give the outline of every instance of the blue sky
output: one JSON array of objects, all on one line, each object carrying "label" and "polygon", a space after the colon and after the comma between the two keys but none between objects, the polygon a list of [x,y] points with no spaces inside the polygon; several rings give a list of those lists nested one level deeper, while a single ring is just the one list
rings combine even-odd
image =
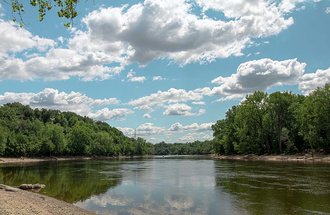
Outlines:
[{"label": "blue sky", "polygon": [[258,90],[269,92],[288,90],[297,93],[306,94],[330,81],[330,1],[298,0],[269,1],[265,0],[247,1],[198,0],[194,1],[147,0],[145,1],[80,1],[78,8],[79,16],[75,19],[73,28],[67,30],[62,24],[67,21],[57,17],[55,11],[48,13],[43,22],[39,23],[35,8],[27,7],[23,17],[25,24],[22,29],[10,21],[12,17],[9,5],[1,2],[0,13],[0,104],[17,101],[35,108],[50,108],[73,112],[107,122],[131,136],[136,128],[138,135],[154,143],[164,140],[168,142],[187,142],[212,138],[211,124],[222,118],[229,107],[240,102],[246,95]]}]

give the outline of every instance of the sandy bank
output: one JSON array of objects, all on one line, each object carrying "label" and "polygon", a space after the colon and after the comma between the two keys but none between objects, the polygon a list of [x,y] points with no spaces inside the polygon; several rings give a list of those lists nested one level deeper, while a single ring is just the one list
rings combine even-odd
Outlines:
[{"label": "sandy bank", "polygon": [[35,158],[29,158],[25,157],[17,158],[6,158],[0,157],[0,165],[3,164],[16,164],[35,163],[39,162],[56,161],[67,161],[78,160],[76,161],[85,160],[107,160],[124,159],[128,159],[147,158],[153,158],[153,156],[119,156],[115,157],[95,156],[91,157],[83,156],[75,156],[73,157],[55,157]]},{"label": "sandy bank", "polygon": [[0,215],[29,215],[33,214],[48,215],[58,215],[62,214],[71,215],[90,215],[94,214],[68,203],[35,193],[30,192],[21,190],[17,190],[14,192],[10,191],[6,191],[1,185],[0,188]]},{"label": "sandy bank", "polygon": [[259,155],[261,156],[255,155],[215,155],[211,156],[215,159],[224,160],[234,160],[253,161],[262,161],[283,162],[292,162],[313,163],[330,163],[330,155],[314,154],[313,156],[310,154],[306,154],[304,155]]},{"label": "sandy bank", "polygon": [[93,158],[89,157],[67,157],[59,158],[55,157],[43,158],[27,158],[23,157],[19,158],[6,158],[0,157],[0,164],[18,164],[23,163],[21,164],[28,163],[42,162],[51,161],[61,161],[78,160],[89,160]]}]

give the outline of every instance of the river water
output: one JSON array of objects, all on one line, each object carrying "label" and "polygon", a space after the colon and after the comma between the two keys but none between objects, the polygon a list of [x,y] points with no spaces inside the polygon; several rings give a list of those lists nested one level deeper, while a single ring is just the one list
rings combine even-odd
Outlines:
[{"label": "river water", "polygon": [[41,193],[72,203],[82,208],[101,214],[158,214],[213,214],[218,215],[253,214],[330,214],[330,166],[318,164],[276,163],[265,162],[219,161],[200,157],[196,158],[190,157],[179,158],[175,157],[168,158],[156,157],[152,159],[122,160],[92,161],[48,162],[28,165],[0,167],[0,183],[16,186],[23,183],[42,183],[47,185]]}]

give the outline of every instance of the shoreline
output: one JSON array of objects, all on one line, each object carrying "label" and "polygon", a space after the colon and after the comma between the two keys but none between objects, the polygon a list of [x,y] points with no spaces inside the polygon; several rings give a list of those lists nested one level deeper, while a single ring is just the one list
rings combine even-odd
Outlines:
[{"label": "shoreline", "polygon": [[[206,156],[216,160],[226,160],[249,161],[254,161],[277,162],[287,162],[308,163],[330,163],[330,155],[320,154],[306,154],[284,155],[255,155],[251,154],[247,155],[218,155],[212,154]],[[145,158],[149,159],[155,156],[135,156],[131,157],[127,156],[111,157],[98,156],[94,157],[80,156],[74,157],[76,156],[68,157],[55,157],[33,158],[24,157],[18,158],[8,158],[0,157],[0,166],[7,165],[24,164],[45,162],[70,161],[96,160],[109,160],[128,159],[132,159]]]},{"label": "shoreline", "polygon": [[4,185],[0,185],[0,215],[10,215],[14,214],[27,215],[33,214],[54,215],[62,214],[79,215],[95,215],[95,213],[85,210],[74,205],[60,200],[36,193],[28,191],[21,190],[16,188]]},{"label": "shoreline", "polygon": [[248,161],[255,161],[276,162],[287,162],[306,163],[326,163],[324,164],[330,163],[330,155],[318,154],[314,154],[312,157],[312,154],[306,154],[286,155],[255,155],[252,154],[248,155],[214,155],[210,156],[214,159],[219,160],[227,160]]},{"label": "shoreline", "polygon": [[20,164],[37,163],[41,162],[58,161],[71,161],[78,160],[76,161],[83,160],[91,160],[94,158],[92,157],[54,157],[36,158],[22,157],[18,158],[14,158],[0,157],[0,165],[5,164]]},{"label": "shoreline", "polygon": [[47,162],[68,161],[73,161],[94,160],[109,160],[128,159],[149,158],[154,157],[152,156],[132,156],[134,157],[126,156],[111,157],[99,156],[90,156],[92,157],[86,156],[80,156],[60,157],[55,157],[51,156],[53,157],[22,157],[18,158],[12,157],[0,157],[0,166],[2,165],[21,164],[38,163],[43,162]]}]

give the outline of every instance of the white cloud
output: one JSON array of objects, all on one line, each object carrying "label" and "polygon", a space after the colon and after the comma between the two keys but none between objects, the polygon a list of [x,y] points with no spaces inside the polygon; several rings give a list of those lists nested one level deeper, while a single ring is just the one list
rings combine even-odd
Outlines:
[{"label": "white cloud", "polygon": [[69,49],[55,48],[57,49],[52,49],[43,56],[35,56],[24,61],[18,58],[8,57],[0,60],[0,80],[8,79],[25,80],[41,79],[46,80],[65,80],[74,77],[78,77],[85,81],[97,79],[103,80],[112,77],[120,72],[122,68],[120,67],[112,67],[102,66],[107,61],[102,60],[102,56],[99,56],[98,53],[93,53],[81,55],[75,51]]},{"label": "white cloud", "polygon": [[87,28],[86,32],[78,31],[72,41],[72,46],[81,50],[98,50],[104,53],[110,53],[128,60],[127,62],[137,62],[143,65],[153,60],[166,58],[181,64],[196,62],[210,62],[217,58],[223,58],[242,54],[242,50],[255,38],[265,37],[277,34],[293,24],[293,19],[282,12],[279,5],[265,0],[230,2],[202,0],[196,2],[205,9],[209,7],[215,8],[219,13],[223,12],[228,17],[236,18],[232,20],[216,20],[206,16],[201,16],[192,12],[193,2],[182,0],[175,1],[167,0],[146,0],[142,3],[116,8],[111,7],[99,9],[88,14],[83,20]]},{"label": "white cloud", "polygon": [[305,5],[302,4],[305,3],[313,3],[321,1],[322,0],[282,0],[279,5],[280,10],[284,13],[289,13],[295,10],[305,9]]},{"label": "white cloud", "polygon": [[152,123],[145,123],[138,126],[138,127],[134,129],[135,128],[116,127],[120,130],[126,135],[132,137],[136,134],[138,136],[148,137],[149,140],[150,138],[150,136],[156,135],[165,134],[166,130],[165,128],[156,126]]},{"label": "white cloud", "polygon": [[187,143],[192,142],[199,140],[199,141],[212,140],[213,138],[214,137],[210,134],[196,133],[189,133],[191,134],[187,134],[179,138],[178,140],[181,142]]},{"label": "white cloud", "polygon": [[248,94],[252,93],[259,90],[264,91],[273,86],[282,85],[291,85],[298,84],[298,79],[303,75],[306,64],[298,62],[297,59],[293,59],[281,61],[277,61],[269,59],[262,59],[258,60],[250,61],[240,64],[236,72],[228,77],[224,77],[221,76],[211,81],[216,84],[221,85],[212,89],[213,94],[222,96],[222,100],[232,99],[236,99],[241,98]]},{"label": "white cloud", "polygon": [[194,131],[201,132],[206,131],[210,131],[212,130],[211,126],[215,123],[203,123],[201,124],[195,123],[188,125],[182,125],[181,123],[177,122],[173,124],[172,124],[168,130],[171,131]]},{"label": "white cloud", "polygon": [[[203,11],[200,15],[194,13],[198,10],[192,10],[197,5],[191,1],[179,0],[174,2],[170,0],[146,0],[142,3],[134,4],[130,6],[102,8],[92,12],[83,18],[86,30],[78,30],[73,28],[70,32],[72,36],[63,42],[62,37],[58,40],[61,46],[68,46],[54,48],[55,42],[32,34],[23,28],[19,28],[13,23],[0,20],[0,79],[31,80],[39,79],[46,80],[65,80],[73,77],[77,77],[84,81],[109,79],[119,73],[128,65],[134,62],[144,65],[155,59],[167,59],[182,65],[193,62],[206,63],[216,59],[242,55],[242,51],[257,38],[265,38],[279,33],[293,24],[293,19],[289,13],[305,0],[285,0],[280,3],[265,0],[239,1],[197,0],[197,4],[204,10],[212,9],[220,14],[224,13],[227,19],[217,20],[206,16]],[[26,59],[16,57],[24,51],[33,49],[34,53],[27,53],[30,57]],[[128,81],[141,82],[146,80],[144,76],[134,76]],[[155,76],[153,80],[161,80],[160,76]]]},{"label": "white cloud", "polygon": [[299,88],[303,93],[308,94],[314,90],[318,87],[323,87],[326,83],[330,83],[330,68],[323,70],[318,70],[314,73],[308,73],[303,75],[300,79],[299,84]]},{"label": "white cloud", "polygon": [[44,51],[48,48],[54,47],[55,43],[53,40],[42,38],[31,33],[23,28],[18,27],[17,25],[12,22],[7,22],[1,19],[0,20],[0,59],[6,56],[11,53],[20,52],[29,49],[35,48],[40,51]]},{"label": "white cloud", "polygon": [[121,119],[129,115],[134,113],[135,112],[129,109],[125,108],[112,109],[104,108],[100,110],[99,110],[94,113],[92,113],[88,114],[88,117],[98,120],[102,121],[106,121],[112,119]]},{"label": "white cloud", "polygon": [[127,77],[128,81],[131,82],[136,82],[143,83],[146,79],[146,77],[144,76],[134,76],[137,74],[131,70],[132,71],[128,72]]},{"label": "white cloud", "polygon": [[[99,99],[94,99],[87,96],[78,92],[71,92],[67,93],[65,92],[61,92],[56,89],[46,88],[38,93],[21,93],[7,92],[0,96],[0,104],[10,103],[15,102],[19,102],[25,105],[29,105],[34,108],[38,108],[55,109],[63,111],[67,111],[74,112],[80,115],[87,116],[92,116],[93,118],[97,118],[102,116],[102,111],[104,112],[104,116],[115,116],[114,111],[110,114],[110,109],[107,113],[105,108],[93,114],[93,109],[101,106],[108,105],[118,104],[119,100],[115,98]],[[117,115],[123,114],[119,111],[116,111]]]},{"label": "white cloud", "polygon": [[[178,142],[176,141],[190,142],[197,140],[201,140],[212,139],[212,131],[211,127],[213,123],[200,123],[202,124],[195,123],[186,125],[182,125],[182,124],[178,122],[173,124],[168,128],[157,126],[152,123],[146,123],[142,124],[135,129],[133,128],[125,128],[119,127],[118,129],[122,131],[126,135],[132,137],[136,134],[137,136],[141,136],[147,139],[152,142],[154,142],[157,140],[166,140],[166,139],[170,142]],[[188,141],[186,137],[184,141],[183,138],[187,135],[191,137]],[[179,136],[177,137],[174,136]]]},{"label": "white cloud", "polygon": [[205,95],[210,95],[211,91],[211,89],[207,87],[203,88],[199,88],[194,90],[188,91],[181,89],[170,88],[169,90],[165,91],[159,91],[148,96],[145,96],[129,102],[130,105],[135,107],[139,109],[147,110],[151,110],[156,106],[161,107],[165,105],[166,104],[170,104],[191,101],[198,101],[202,100]]},{"label": "white cloud", "polygon": [[163,132],[164,132],[164,128],[156,126],[152,123],[145,123],[141,125],[136,128],[137,131],[139,135],[145,136],[143,135],[159,134]]},{"label": "white cloud", "polygon": [[189,116],[187,115],[192,115],[191,111],[192,109],[191,107],[185,104],[176,103],[178,104],[169,105],[163,113],[163,115],[184,115]]},{"label": "white cloud", "polygon": [[160,81],[165,80],[167,79],[161,76],[154,76],[153,79],[153,81]]},{"label": "white cloud", "polygon": [[325,11],[326,14],[330,14],[330,7],[327,7]]}]

